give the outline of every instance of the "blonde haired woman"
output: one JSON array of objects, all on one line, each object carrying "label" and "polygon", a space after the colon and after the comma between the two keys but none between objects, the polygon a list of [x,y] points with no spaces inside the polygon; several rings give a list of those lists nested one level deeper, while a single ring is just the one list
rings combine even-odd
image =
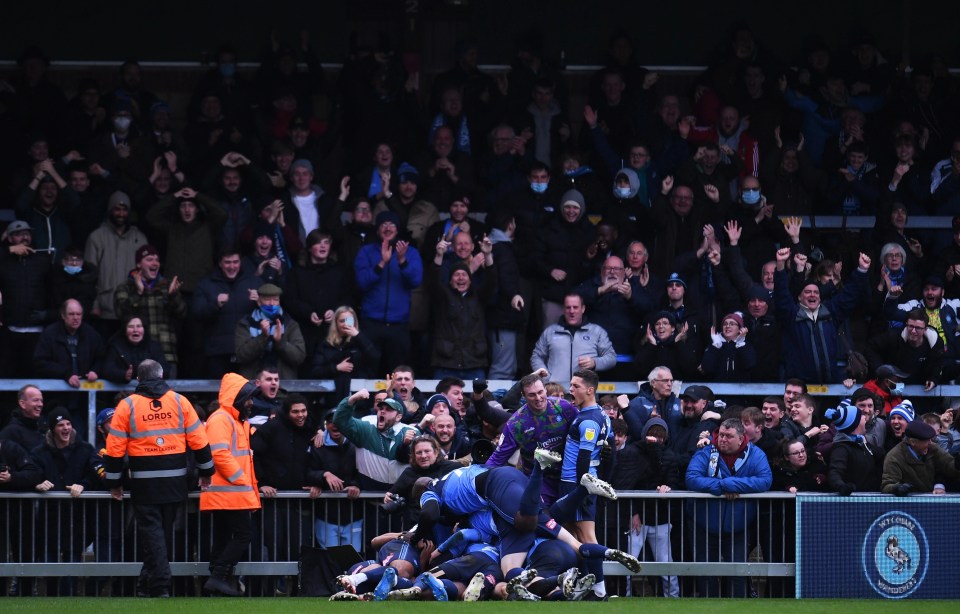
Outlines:
[{"label": "blonde haired woman", "polygon": [[310,377],[321,379],[334,379],[336,386],[336,398],[342,398],[350,393],[350,380],[355,378],[360,379],[372,377],[373,370],[380,360],[380,353],[367,336],[360,332],[358,318],[354,308],[347,306],[341,306],[336,309],[325,339],[318,345],[314,357]]}]

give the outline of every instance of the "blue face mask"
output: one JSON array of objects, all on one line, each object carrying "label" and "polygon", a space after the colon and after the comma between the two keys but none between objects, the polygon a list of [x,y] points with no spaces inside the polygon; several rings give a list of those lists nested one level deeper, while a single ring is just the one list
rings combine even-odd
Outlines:
[{"label": "blue face mask", "polygon": [[903,382],[899,382],[894,384],[890,391],[893,395],[902,396],[905,386]]},{"label": "blue face mask", "polygon": [[630,197],[631,189],[630,187],[614,187],[614,193],[616,197],[621,199],[625,199]]},{"label": "blue face mask", "polygon": [[64,270],[67,274],[71,275],[75,275],[79,274],[82,270],[82,266],[75,266],[65,265]]},{"label": "blue face mask", "polygon": [[547,183],[531,182],[530,186],[533,192],[538,194],[542,194],[546,192],[549,184]]},{"label": "blue face mask", "polygon": [[741,193],[741,198],[744,203],[749,205],[753,205],[757,204],[760,200],[761,194],[759,189],[744,189]]},{"label": "blue face mask", "polygon": [[235,75],[236,71],[236,65],[232,63],[225,63],[219,65],[219,71],[222,76],[227,77],[231,77]]},{"label": "blue face mask", "polygon": [[279,315],[280,311],[280,305],[260,305],[260,311],[266,316],[271,319],[275,318]]}]

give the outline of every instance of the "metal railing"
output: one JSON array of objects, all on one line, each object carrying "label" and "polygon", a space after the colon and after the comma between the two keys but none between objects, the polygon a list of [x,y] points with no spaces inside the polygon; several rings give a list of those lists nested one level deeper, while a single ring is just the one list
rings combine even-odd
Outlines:
[{"label": "metal railing", "polygon": [[[728,505],[723,499],[698,493],[678,492],[660,494],[643,491],[620,491],[618,501],[600,505],[596,531],[599,542],[634,553],[643,561],[643,576],[662,576],[665,588],[680,575],[696,594],[712,594],[708,584],[720,576],[730,576],[735,583],[763,577],[768,584],[783,585],[782,593],[788,593],[795,573],[793,535],[794,495],[779,492],[741,497],[743,517],[733,519],[745,529],[737,533],[705,531],[704,510],[694,502]],[[113,586],[112,594],[126,594],[133,586],[117,588],[119,582],[139,574],[138,539],[129,498],[116,502],[105,492],[85,492],[77,499],[66,493],[11,493],[0,496],[0,557],[0,578],[48,578],[47,587],[57,584],[57,577],[98,583],[97,593],[104,594],[104,586]],[[377,504],[383,501],[383,493],[364,493],[359,500],[349,502],[343,494],[325,493],[313,500],[307,492],[280,492],[275,499],[263,499],[264,509],[254,515],[254,539],[246,560],[238,565],[236,574],[247,576],[248,583],[258,577],[271,595],[276,577],[297,576],[300,547],[317,545],[318,522],[345,527],[361,520],[363,543],[368,545],[372,536],[400,529],[400,514],[386,515]],[[198,493],[192,493],[175,520],[173,541],[169,546],[172,575],[183,578],[178,594],[195,594],[196,587],[186,579],[207,576],[210,545],[210,515],[198,513]],[[629,574],[619,563],[607,562],[604,570],[612,578]],[[642,534],[635,531],[634,515],[652,534],[643,548]],[[347,544],[351,541],[345,537],[326,546]],[[657,535],[654,528],[665,525],[670,527]],[[731,551],[743,554],[731,561]],[[658,549],[657,540],[669,540]]]}]

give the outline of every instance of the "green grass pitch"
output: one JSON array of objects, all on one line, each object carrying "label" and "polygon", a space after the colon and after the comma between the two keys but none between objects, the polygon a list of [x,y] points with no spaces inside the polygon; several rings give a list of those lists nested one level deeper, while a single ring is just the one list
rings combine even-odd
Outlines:
[{"label": "green grass pitch", "polygon": [[214,614],[261,614],[303,612],[356,612],[382,609],[390,614],[417,614],[449,612],[460,614],[557,614],[557,609],[572,613],[595,607],[609,613],[673,614],[695,612],[714,614],[793,614],[882,614],[921,611],[925,614],[955,613],[957,604],[953,601],[881,600],[682,599],[670,600],[651,598],[617,598],[605,603],[540,603],[495,601],[474,603],[396,602],[382,603],[330,602],[323,598],[177,598],[166,600],[122,598],[4,598],[2,602],[4,610],[12,612],[48,612],[61,611],[71,614],[121,612],[125,614],[171,612]]}]

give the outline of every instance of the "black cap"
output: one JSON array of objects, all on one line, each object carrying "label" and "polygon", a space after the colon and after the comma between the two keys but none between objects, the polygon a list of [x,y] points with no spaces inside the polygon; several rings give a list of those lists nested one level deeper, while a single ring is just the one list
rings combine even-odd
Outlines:
[{"label": "black cap", "polygon": [[877,379],[889,379],[895,377],[899,379],[903,379],[909,376],[909,374],[902,371],[895,366],[890,364],[885,364],[878,367],[876,371],[876,375]]},{"label": "black cap", "polygon": [[935,438],[937,433],[933,427],[925,422],[921,419],[915,419],[906,425],[905,436],[911,438],[923,440],[929,440]]},{"label": "black cap", "polygon": [[712,391],[709,387],[701,385],[689,385],[680,396],[681,399],[685,397],[697,401],[704,400],[711,402],[715,399]]}]

